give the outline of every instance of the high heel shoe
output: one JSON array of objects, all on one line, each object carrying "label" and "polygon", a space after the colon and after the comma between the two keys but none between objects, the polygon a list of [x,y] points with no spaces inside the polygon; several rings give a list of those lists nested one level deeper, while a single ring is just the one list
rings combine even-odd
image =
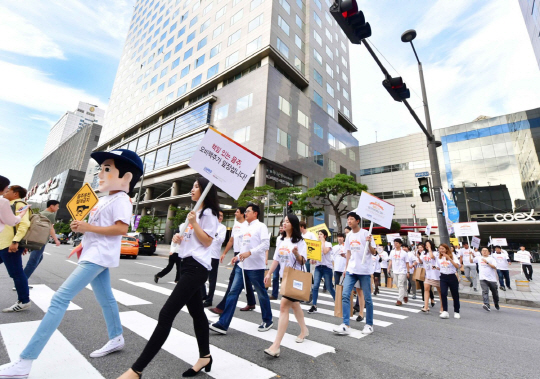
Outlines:
[{"label": "high heel shoe", "polygon": [[264,352],[266,354],[272,357],[277,358],[280,356],[280,348],[277,348],[279,349],[275,352],[273,352],[269,349],[265,349]]},{"label": "high heel shoe", "polygon": [[204,368],[205,372],[210,372],[213,361],[212,355],[207,357],[200,357],[203,358],[210,358],[210,362],[206,365],[204,366],[198,371],[193,370],[193,368],[191,368],[183,373],[182,376],[183,377],[193,377],[199,374],[199,372],[203,370]]},{"label": "high heel shoe", "polygon": [[299,335],[295,340],[296,343],[303,343],[305,339],[309,336],[309,332],[305,334],[304,338],[300,338]]},{"label": "high heel shoe", "polygon": [[428,308],[424,308],[424,306],[421,310],[422,312],[426,312],[429,313],[430,311],[430,309]]}]

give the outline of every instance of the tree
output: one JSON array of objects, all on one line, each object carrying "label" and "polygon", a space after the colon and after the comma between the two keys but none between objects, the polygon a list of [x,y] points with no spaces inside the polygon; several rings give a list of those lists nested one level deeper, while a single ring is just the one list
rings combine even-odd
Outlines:
[{"label": "tree", "polygon": [[325,178],[314,187],[309,189],[304,193],[299,196],[299,201],[293,205],[293,209],[301,210],[305,216],[313,216],[315,213],[324,211],[325,206],[331,207],[336,218],[338,232],[342,232],[342,228],[341,217],[353,210],[347,206],[342,204],[344,199],[349,196],[359,197],[362,191],[367,190],[367,186],[356,181],[352,176],[343,174],[338,174],[331,178]]},{"label": "tree", "polygon": [[68,223],[60,222],[56,222],[53,227],[54,227],[55,232],[58,234],[69,234],[71,231],[70,224]]},{"label": "tree", "polygon": [[266,199],[269,195],[270,198],[268,210],[270,214],[281,214],[288,201],[296,201],[301,193],[301,189],[297,187],[286,187],[277,189],[267,185],[248,190],[244,190],[237,201],[238,206],[246,207],[249,204],[257,204],[262,210],[266,209]]},{"label": "tree", "polygon": [[158,217],[147,215],[145,215],[140,218],[139,224],[137,230],[139,232],[148,232],[149,230],[153,230],[158,224]]},{"label": "tree", "polygon": [[393,232],[399,232],[401,228],[401,227],[400,223],[394,220],[392,220],[391,226],[390,230]]},{"label": "tree", "polygon": [[175,213],[173,217],[172,217],[168,219],[172,221],[172,224],[170,228],[174,230],[175,229],[179,227],[180,225],[186,221],[186,218],[190,210],[186,210],[183,208],[179,208],[172,205],[171,204],[170,209],[171,210],[175,212]]}]

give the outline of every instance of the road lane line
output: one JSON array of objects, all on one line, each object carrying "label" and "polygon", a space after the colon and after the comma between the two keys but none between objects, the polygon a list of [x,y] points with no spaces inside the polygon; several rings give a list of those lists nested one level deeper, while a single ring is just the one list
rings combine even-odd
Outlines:
[{"label": "road lane line", "polygon": [[46,252],[43,253],[46,255],[52,255],[50,253]]},{"label": "road lane line", "polygon": [[[115,298],[117,302],[126,306],[142,305],[153,304],[150,302],[145,300],[129,294],[127,293],[113,288],[112,291]],[[92,291],[93,291],[91,285],[87,285],[86,288]]]},{"label": "road lane line", "polygon": [[66,260],[66,262],[73,264],[78,265],[78,263],[70,260],[68,260],[70,259]]},{"label": "road lane line", "polygon": [[[33,289],[30,292],[30,297],[33,302],[41,309],[46,313],[50,305],[52,298],[55,293],[56,292],[46,285],[40,284],[36,284],[38,285],[33,285]],[[68,310],[78,310],[83,309],[72,302],[71,301],[67,309]]]},{"label": "road lane line", "polygon": [[153,265],[143,263],[137,262],[133,262],[133,263],[141,265],[143,265],[155,268],[162,270],[164,268],[160,267]]}]

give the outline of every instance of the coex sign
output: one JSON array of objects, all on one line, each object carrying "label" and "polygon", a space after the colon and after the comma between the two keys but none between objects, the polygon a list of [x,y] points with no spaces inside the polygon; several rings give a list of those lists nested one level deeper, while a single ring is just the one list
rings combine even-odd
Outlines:
[{"label": "coex sign", "polygon": [[531,214],[521,213],[516,213],[496,214],[494,215],[494,219],[498,222],[524,221],[537,221],[533,218],[534,210],[533,208],[530,213]]}]

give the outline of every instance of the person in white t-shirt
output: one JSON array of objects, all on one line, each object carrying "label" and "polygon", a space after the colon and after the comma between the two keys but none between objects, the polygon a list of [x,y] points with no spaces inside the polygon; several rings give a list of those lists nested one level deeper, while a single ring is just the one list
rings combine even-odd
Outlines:
[{"label": "person in white t-shirt", "polygon": [[340,284],[341,278],[345,270],[346,262],[346,252],[344,248],[345,235],[342,232],[337,234],[338,245],[335,245],[332,250],[334,266],[334,279],[335,285]]},{"label": "person in white t-shirt", "polygon": [[407,287],[407,295],[408,295],[412,292],[413,294],[412,299],[416,299],[416,284],[413,278],[414,274],[414,272],[418,264],[418,259],[417,261],[416,255],[413,249],[409,248],[409,246],[405,245],[404,244],[403,249],[408,252],[409,264],[409,275],[407,279],[408,284]]},{"label": "person in white t-shirt", "polygon": [[[422,263],[426,273],[424,284],[424,294],[423,298],[424,302],[423,312],[429,312],[430,310],[428,304],[430,298],[431,300],[431,307],[435,306],[434,297],[432,287],[436,288],[440,299],[440,269],[437,263],[439,253],[434,244],[431,240],[427,240],[424,245],[426,251],[421,254],[419,261]],[[443,313],[442,302],[440,304],[440,313]]]},{"label": "person in white t-shirt", "polygon": [[479,277],[482,290],[483,302],[484,302],[483,307],[486,311],[490,312],[489,291],[491,291],[495,307],[498,311],[500,309],[499,304],[499,299],[497,287],[497,272],[496,259],[490,256],[488,248],[484,247],[481,251],[481,257],[474,257],[470,256],[470,261],[479,264]]},{"label": "person in white t-shirt", "polygon": [[[509,270],[509,265],[511,265],[510,259],[507,252],[500,247],[502,246],[495,246],[495,251],[491,256],[496,259],[497,273],[499,278],[500,288],[501,290],[506,291],[507,286],[511,290]],[[505,286],[505,280],[506,282],[506,287]]]},{"label": "person in white t-shirt", "polygon": [[463,242],[463,248],[460,249],[458,253],[459,255],[461,266],[462,264],[464,268],[465,276],[470,282],[470,288],[471,286],[476,293],[477,290],[477,277],[476,264],[470,262],[470,256],[476,257],[480,255],[479,253],[470,248],[467,242]]},{"label": "person in white t-shirt", "polygon": [[408,298],[406,292],[407,281],[409,276],[410,266],[408,253],[402,248],[403,242],[400,238],[394,239],[394,248],[390,254],[389,261],[389,269],[393,274],[394,281],[398,288],[398,299],[395,304],[400,307],[404,303],[408,303]]},{"label": "person in white t-shirt", "polygon": [[317,303],[320,283],[322,278],[324,278],[325,285],[328,289],[332,297],[335,299],[335,292],[332,283],[332,271],[333,267],[332,260],[332,244],[326,240],[328,237],[328,233],[325,229],[318,231],[319,240],[321,243],[322,257],[322,261],[319,262],[312,260],[311,264],[314,269],[314,283],[312,289],[312,307],[308,310],[308,314],[317,313]]},{"label": "person in white t-shirt", "polygon": [[212,242],[211,248],[211,269],[208,280],[209,284],[208,294],[206,294],[206,285],[202,285],[203,306],[206,307],[212,306],[213,298],[216,286],[218,272],[221,254],[221,247],[225,239],[227,230],[226,226],[222,224],[223,220],[223,213],[221,210],[219,213],[218,222],[219,222],[215,237]]},{"label": "person in white t-shirt", "polygon": [[[143,164],[138,154],[128,150],[119,149],[109,152],[95,152],[90,155],[101,166],[101,171],[98,175],[99,181],[99,192],[108,194],[99,199],[98,204],[91,210],[88,222],[84,221],[72,221],[70,225],[73,232],[84,233],[83,242],[74,250],[79,257],[79,263],[73,272],[60,287],[52,298],[49,308],[29,343],[20,355],[20,360],[0,367],[0,378],[25,378],[29,375],[33,361],[37,359],[49,340],[60,324],[72,299],[89,284],[92,286],[93,292],[102,309],[108,331],[109,341],[104,347],[91,353],[90,357],[101,357],[122,349],[124,345],[123,332],[117,303],[112,292],[109,269],[119,265],[120,251],[122,235],[126,235],[130,223],[132,208],[131,202],[127,193],[131,192],[142,174]],[[48,374],[42,371],[42,375]]]},{"label": "person in white t-shirt", "polygon": [[[387,248],[387,247],[384,247],[382,252],[379,252],[380,257],[381,255],[382,260],[380,264],[381,264],[381,269],[383,275],[384,273],[385,281],[385,286],[388,287],[388,277],[389,279],[388,266],[389,254],[391,251],[391,248],[389,252]],[[380,285],[382,286],[382,281],[380,281]]]},{"label": "person in white t-shirt", "polygon": [[521,244],[519,253],[527,257],[527,260],[521,262],[524,275],[528,281],[533,281],[532,274],[533,276],[532,257],[531,253],[526,250],[524,245],[522,245]]},{"label": "person in white t-shirt", "polygon": [[373,293],[373,297],[379,294],[379,290],[381,275],[381,264],[383,260],[383,255],[387,254],[383,250],[382,246],[377,246],[376,250],[373,254],[372,252],[373,274],[373,279],[375,288]]},{"label": "person in white t-shirt", "polygon": [[[278,237],[276,241],[276,248],[273,259],[273,262],[264,280],[265,284],[270,283],[274,271],[279,270],[280,277],[283,277],[283,273],[286,267],[291,267],[296,270],[304,270],[304,265],[307,260],[307,246],[301,235],[299,224],[301,223],[296,215],[290,213],[283,219],[283,231]],[[291,307],[302,332],[296,339],[296,343],[302,343],[309,336],[309,332],[305,323],[303,311],[298,300],[286,296],[282,296],[280,307],[280,314],[277,333],[274,342],[269,348],[264,350],[265,354],[278,358],[280,354],[280,345],[288,326],[289,320],[289,311]]]},{"label": "person in white t-shirt", "polygon": [[453,300],[454,308],[454,318],[460,319],[459,284],[457,276],[457,272],[460,268],[460,264],[458,258],[452,252],[449,246],[445,244],[441,244],[439,247],[439,258],[437,258],[437,265],[440,270],[441,300],[443,308],[443,312],[440,314],[440,318],[445,319],[449,319],[448,306],[448,302],[447,298],[448,294],[448,289],[450,289]]}]

